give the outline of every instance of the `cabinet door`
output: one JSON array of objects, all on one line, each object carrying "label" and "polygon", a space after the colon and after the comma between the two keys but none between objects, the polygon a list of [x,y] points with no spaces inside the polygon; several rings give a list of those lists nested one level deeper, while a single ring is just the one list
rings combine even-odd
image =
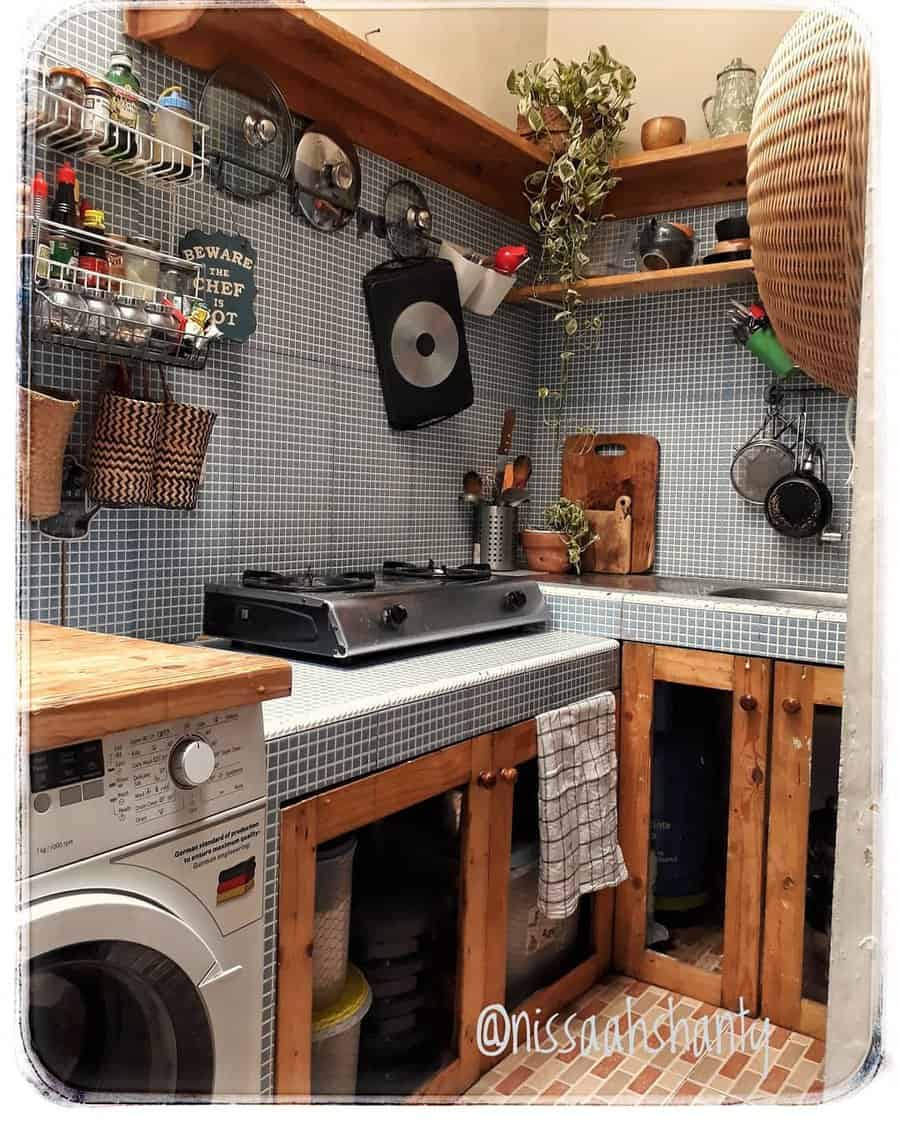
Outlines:
[{"label": "cabinet door", "polygon": [[774,1022],[824,1040],[829,952],[830,912],[833,875],[843,669],[779,662],[775,666],[765,912],[763,947],[761,1012]]},{"label": "cabinet door", "polygon": [[618,971],[718,1006],[755,1013],[759,1002],[759,965],[771,661],[743,656],[627,643],[623,647],[619,781],[620,840],[630,877],[616,891],[613,962]]},{"label": "cabinet door", "polygon": [[[511,865],[514,828],[515,812],[521,810],[516,802],[536,800],[536,793],[525,791],[528,772],[536,770],[537,739],[534,719],[494,732],[491,770],[480,782],[487,783],[491,793],[490,859],[485,957],[485,1006],[499,1004],[529,1016],[529,1026],[542,1022],[589,989],[610,968],[614,890],[608,889],[583,899],[586,916],[580,921],[587,934],[580,934],[572,956],[560,957],[560,975],[555,975],[550,957],[539,988],[525,997],[510,995],[507,988],[508,976],[510,889],[517,886],[512,877]],[[482,1071],[496,1065],[501,1055],[482,1058]]]},{"label": "cabinet door", "polygon": [[458,873],[454,885],[458,898],[453,1009],[447,1049],[431,1076],[413,1090],[401,1091],[419,1096],[455,1094],[468,1088],[480,1074],[480,1060],[475,1044],[475,1026],[483,999],[491,792],[477,779],[491,770],[491,741],[489,736],[459,744],[286,807],[281,818],[277,1012],[276,1017],[276,1094],[299,1101],[310,1095],[311,1082],[312,975],[317,846],[349,832],[359,830],[447,793],[459,793]]}]

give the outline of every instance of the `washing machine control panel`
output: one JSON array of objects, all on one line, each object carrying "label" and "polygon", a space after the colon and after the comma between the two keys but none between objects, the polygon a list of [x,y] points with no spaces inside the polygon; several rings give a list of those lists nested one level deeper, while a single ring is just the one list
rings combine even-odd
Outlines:
[{"label": "washing machine control panel", "polygon": [[30,874],[36,874],[138,841],[263,797],[266,783],[264,739],[260,706],[219,710],[196,718],[172,720],[30,754]]}]

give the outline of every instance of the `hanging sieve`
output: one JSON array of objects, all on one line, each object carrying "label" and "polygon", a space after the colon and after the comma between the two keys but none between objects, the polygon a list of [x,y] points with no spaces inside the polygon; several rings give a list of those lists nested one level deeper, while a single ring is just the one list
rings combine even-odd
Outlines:
[{"label": "hanging sieve", "polygon": [[793,435],[797,425],[781,414],[777,398],[770,393],[768,410],[762,424],[746,443],[738,449],[733,459],[730,472],[731,483],[736,492],[751,504],[762,506],[771,487],[775,482],[791,472],[795,465],[795,451],[783,439],[786,434]]}]

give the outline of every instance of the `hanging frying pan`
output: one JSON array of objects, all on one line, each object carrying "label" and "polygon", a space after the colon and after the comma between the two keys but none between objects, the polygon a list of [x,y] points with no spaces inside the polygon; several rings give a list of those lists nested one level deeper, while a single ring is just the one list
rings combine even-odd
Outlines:
[{"label": "hanging frying pan", "polygon": [[[764,510],[768,523],[780,534],[796,539],[812,537],[822,531],[830,522],[833,506],[832,495],[825,482],[827,471],[823,448],[816,443],[807,445],[805,438],[805,416],[804,412],[800,439],[797,448],[797,462],[794,470],[774,483],[766,495]],[[806,449],[801,463],[801,449]],[[819,475],[814,471],[818,464]]]}]

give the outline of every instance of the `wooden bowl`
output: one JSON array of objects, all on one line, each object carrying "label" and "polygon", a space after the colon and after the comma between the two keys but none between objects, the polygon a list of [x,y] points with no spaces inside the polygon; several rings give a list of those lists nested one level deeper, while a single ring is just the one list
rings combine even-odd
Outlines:
[{"label": "wooden bowl", "polygon": [[545,530],[522,530],[521,541],[529,570],[558,574],[567,573],[571,567],[565,542],[558,533]]},{"label": "wooden bowl", "polygon": [[641,142],[643,150],[653,150],[672,146],[684,143],[686,138],[686,122],[682,118],[671,116],[657,116],[649,119],[642,124],[641,131]]}]

